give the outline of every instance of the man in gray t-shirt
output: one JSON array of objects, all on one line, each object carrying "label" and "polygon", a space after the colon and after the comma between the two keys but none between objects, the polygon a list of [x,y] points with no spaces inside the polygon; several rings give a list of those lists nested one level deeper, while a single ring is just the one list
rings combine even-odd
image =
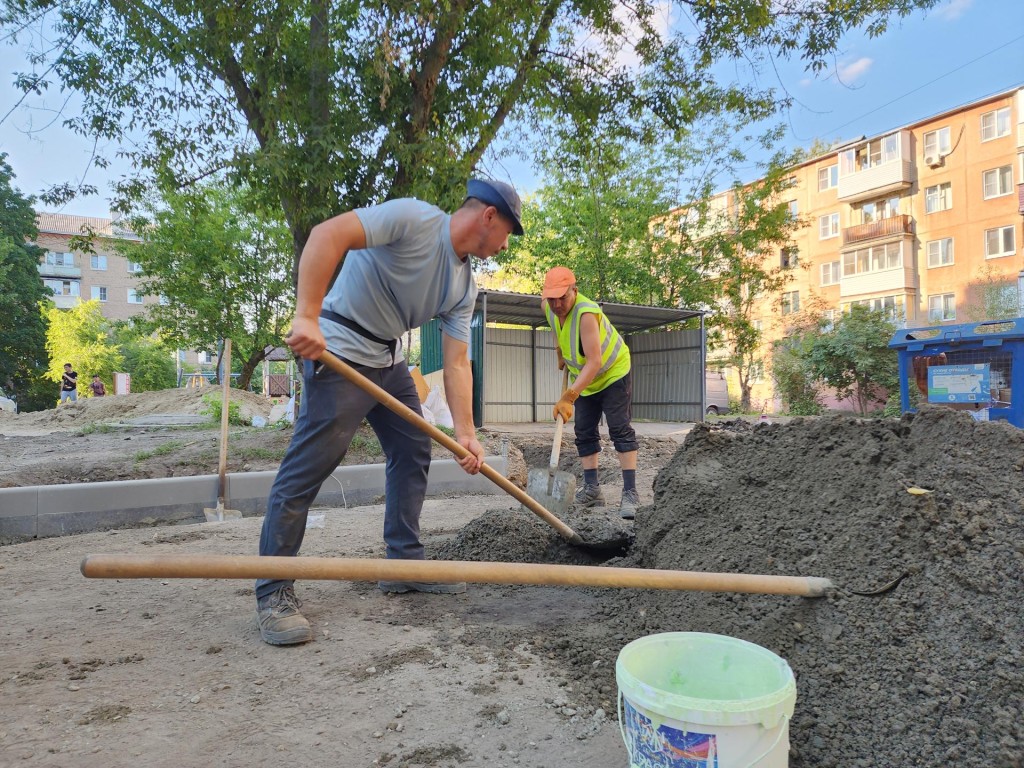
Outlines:
[{"label": "man in gray t-shirt", "polygon": [[[479,471],[484,450],[476,438],[472,412],[472,376],[468,353],[470,322],[477,294],[470,257],[489,258],[506,249],[510,234],[522,235],[520,199],[511,185],[473,178],[468,185],[466,202],[451,216],[434,206],[415,199],[403,199],[345,213],[313,228],[299,263],[296,314],[287,343],[304,361],[303,398],[293,437],[271,490],[260,542],[260,556],[297,556],[309,507],[323,482],[339,464],[363,418],[371,424],[387,456],[384,534],[387,558],[424,559],[424,551],[419,539],[419,519],[426,490],[431,438],[340,375],[316,362],[326,348],[401,402],[420,413],[419,398],[401,350],[401,335],[437,316],[441,321],[445,390],[458,442],[469,451],[458,463],[471,475]],[[312,634],[290,580],[262,579],[256,582],[257,618],[263,640],[276,646],[310,641]],[[379,582],[383,592],[464,593],[465,583]]]}]

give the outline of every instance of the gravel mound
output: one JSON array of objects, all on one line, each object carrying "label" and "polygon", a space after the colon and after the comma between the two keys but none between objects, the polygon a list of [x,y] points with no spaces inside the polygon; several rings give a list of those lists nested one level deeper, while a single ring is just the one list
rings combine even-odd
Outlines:
[{"label": "gravel mound", "polygon": [[[602,702],[614,680],[614,659],[625,640],[663,631],[704,631],[751,640],[787,659],[796,675],[798,696],[791,733],[791,768],[903,766],[1024,767],[1024,611],[1024,514],[1024,433],[1004,423],[978,423],[962,412],[927,408],[915,416],[885,421],[832,417],[777,424],[697,426],[654,483],[655,503],[637,512],[635,546],[619,566],[830,577],[838,588],[825,598],[635,591],[610,592],[593,624],[574,624],[548,641],[548,650],[564,659],[580,694]],[[893,591],[872,598],[851,593],[884,585],[906,572],[907,576]]]}]

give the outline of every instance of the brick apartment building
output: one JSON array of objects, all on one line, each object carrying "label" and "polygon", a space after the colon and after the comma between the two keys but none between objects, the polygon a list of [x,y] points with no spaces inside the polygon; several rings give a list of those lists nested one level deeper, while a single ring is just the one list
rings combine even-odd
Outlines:
[{"label": "brick apartment building", "polygon": [[[784,336],[794,314],[810,309],[832,318],[856,303],[885,311],[902,327],[979,321],[1000,307],[1019,314],[1018,280],[1022,272],[1022,215],[1024,211],[1024,92],[1023,88],[1003,92],[881,134],[848,142],[792,168],[792,187],[786,192],[791,211],[807,224],[794,233],[791,245],[778,251],[776,266],[791,271],[791,279],[781,295],[763,297],[756,306],[756,323],[763,332],[760,372],[752,391],[754,405],[778,408],[768,374],[772,341]],[[716,196],[715,206],[728,206],[731,192]]]}]

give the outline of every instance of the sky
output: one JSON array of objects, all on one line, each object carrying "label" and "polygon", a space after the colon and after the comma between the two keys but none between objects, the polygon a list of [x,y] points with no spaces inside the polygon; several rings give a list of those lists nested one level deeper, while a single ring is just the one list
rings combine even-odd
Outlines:
[{"label": "sky", "polygon": [[[793,97],[793,106],[780,116],[787,129],[784,143],[787,148],[808,147],[816,138],[829,142],[879,134],[1002,91],[1024,85],[1024,0],[950,0],[934,8],[894,22],[888,32],[872,40],[857,31],[848,35],[834,56],[830,71],[811,76],[799,62],[780,61],[759,76],[757,82]],[[27,69],[22,52],[10,46],[0,48],[0,118],[0,146],[15,174],[15,186],[28,195],[37,195],[51,184],[84,181],[100,188],[100,195],[76,200],[59,209],[63,213],[105,217],[109,215],[110,184],[132,169],[115,161],[109,169],[87,169],[92,144],[63,128],[55,116],[65,97],[55,93],[36,101],[36,109],[13,108],[19,96],[11,84],[13,71]],[[523,193],[532,192],[541,182],[528,163],[504,161],[500,168]],[[741,82],[750,82],[753,74],[740,67],[720,72]],[[685,24],[685,19],[676,18],[678,5],[666,3],[666,25]],[[109,156],[116,147],[106,147]]]}]

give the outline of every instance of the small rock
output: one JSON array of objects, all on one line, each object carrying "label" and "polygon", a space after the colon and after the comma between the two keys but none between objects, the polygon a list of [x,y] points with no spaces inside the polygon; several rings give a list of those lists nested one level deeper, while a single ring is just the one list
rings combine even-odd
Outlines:
[{"label": "small rock", "polygon": [[499,724],[503,725],[507,725],[510,721],[510,716],[507,710],[502,710],[496,714],[496,718]]}]

